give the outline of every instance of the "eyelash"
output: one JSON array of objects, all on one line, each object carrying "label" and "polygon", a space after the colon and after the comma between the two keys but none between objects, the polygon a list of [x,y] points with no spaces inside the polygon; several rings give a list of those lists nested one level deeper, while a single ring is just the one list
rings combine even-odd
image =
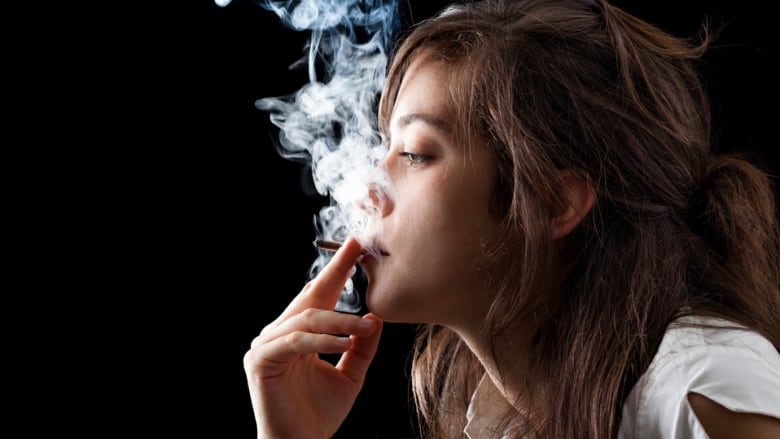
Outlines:
[{"label": "eyelash", "polygon": [[422,165],[426,161],[430,158],[429,156],[422,154],[413,153],[409,152],[402,152],[398,155],[402,157],[407,161],[407,166],[412,167],[418,167]]}]

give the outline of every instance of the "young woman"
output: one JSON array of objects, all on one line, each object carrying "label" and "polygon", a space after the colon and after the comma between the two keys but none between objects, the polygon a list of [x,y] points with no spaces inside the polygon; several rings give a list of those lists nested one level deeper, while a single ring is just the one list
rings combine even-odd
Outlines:
[{"label": "young woman", "polygon": [[[715,156],[710,150],[709,104],[694,68],[709,39],[694,44],[674,37],[600,0],[523,0],[511,2],[487,2],[453,7],[416,27],[403,41],[393,59],[379,109],[380,126],[390,148],[379,168],[392,183],[392,194],[372,193],[374,214],[370,230],[382,230],[367,239],[349,238],[331,261],[253,342],[244,362],[260,438],[325,438],[334,434],[354,403],[379,342],[383,321],[421,323],[412,366],[413,388],[425,437],[491,437],[597,438],[780,437],[780,311],[779,236],[770,181],[764,173],[736,156]],[[371,313],[363,317],[331,311],[357,262],[369,278],[366,300]],[[342,353],[336,366],[319,358],[319,353]]]}]

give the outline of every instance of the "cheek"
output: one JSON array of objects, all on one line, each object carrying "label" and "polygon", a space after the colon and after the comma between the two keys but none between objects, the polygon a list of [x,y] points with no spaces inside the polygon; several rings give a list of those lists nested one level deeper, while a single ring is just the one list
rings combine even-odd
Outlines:
[{"label": "cheek", "polygon": [[394,207],[392,212],[387,219],[392,222],[398,224],[398,228],[404,228],[407,233],[414,233],[414,228],[422,227],[436,218],[436,213],[441,210],[438,189],[430,180],[419,179],[418,181],[402,180],[395,185],[396,192],[397,196],[393,203]]},{"label": "cheek", "polygon": [[486,203],[482,200],[473,200],[457,196],[451,197],[433,197],[417,207],[405,223],[403,238],[409,252],[410,270],[414,270],[420,278],[424,278],[430,289],[448,291],[477,288],[480,284],[474,275],[474,266],[481,254],[484,242],[494,229],[494,223],[487,215]]},{"label": "cheek", "polygon": [[395,211],[387,219],[385,226],[386,237],[393,246],[392,256],[375,273],[377,281],[368,297],[369,308],[388,319],[443,322],[461,318],[479,307],[474,301],[483,295],[477,293],[482,284],[474,269],[475,260],[481,255],[482,242],[491,227],[487,217],[487,202],[477,192],[469,191],[466,184],[456,184],[444,187],[429,182],[405,189],[398,198]]},{"label": "cheek", "polygon": [[399,182],[398,186],[400,195],[396,201],[394,212],[388,219],[394,236],[401,239],[410,247],[425,246],[425,254],[445,253],[436,255],[436,259],[461,261],[464,250],[467,257],[475,257],[473,249],[479,247],[496,226],[498,220],[491,216],[489,206],[490,192],[487,177],[468,174],[455,174],[451,169],[449,173],[434,175],[426,179],[419,179],[412,182]]}]

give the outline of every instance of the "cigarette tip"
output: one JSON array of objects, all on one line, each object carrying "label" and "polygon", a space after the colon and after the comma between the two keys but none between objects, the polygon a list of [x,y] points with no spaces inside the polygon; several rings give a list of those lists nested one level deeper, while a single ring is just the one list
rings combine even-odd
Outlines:
[{"label": "cigarette tip", "polygon": [[319,249],[331,252],[336,252],[342,245],[342,243],[338,242],[319,239],[315,239],[312,244]]}]

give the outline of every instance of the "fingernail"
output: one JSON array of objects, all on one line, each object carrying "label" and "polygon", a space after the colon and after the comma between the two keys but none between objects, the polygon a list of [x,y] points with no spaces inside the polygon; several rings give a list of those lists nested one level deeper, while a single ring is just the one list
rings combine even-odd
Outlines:
[{"label": "fingernail", "polygon": [[373,328],[376,326],[376,322],[372,319],[364,318],[365,319],[361,319],[358,323],[359,327],[368,329],[369,328]]}]

